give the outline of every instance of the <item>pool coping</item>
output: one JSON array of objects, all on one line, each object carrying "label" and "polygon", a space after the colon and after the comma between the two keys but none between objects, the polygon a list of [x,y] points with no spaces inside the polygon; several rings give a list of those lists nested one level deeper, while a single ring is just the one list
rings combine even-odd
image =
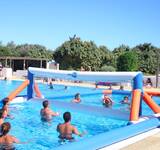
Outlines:
[{"label": "pool coping", "polygon": [[120,128],[112,130],[111,131],[100,134],[97,135],[92,137],[89,139],[81,140],[77,142],[71,143],[64,145],[61,146],[57,148],[54,149],[56,150],[64,150],[62,149],[69,150],[73,149],[78,150],[92,150],[101,149],[107,146],[111,145],[120,141],[125,140],[131,137],[133,137],[140,134],[156,128],[160,125],[159,120],[156,118],[151,118],[151,119],[143,121],[139,123],[130,125]]}]

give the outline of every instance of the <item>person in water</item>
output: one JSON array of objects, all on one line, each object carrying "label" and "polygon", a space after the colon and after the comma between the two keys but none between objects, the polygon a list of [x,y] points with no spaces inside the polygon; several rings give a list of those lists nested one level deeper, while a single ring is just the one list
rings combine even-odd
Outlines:
[{"label": "person in water", "polygon": [[104,94],[103,101],[103,105],[107,107],[111,107],[113,105],[113,101],[109,96],[105,95]]},{"label": "person in water", "polygon": [[8,118],[14,119],[12,118],[14,117],[9,114],[9,106],[8,108],[9,102],[9,98],[5,98],[5,100],[4,98],[2,102],[3,104],[2,108],[3,110],[3,117],[5,118],[9,117]]},{"label": "person in water", "polygon": [[80,103],[81,101],[80,97],[80,93],[76,93],[75,96],[75,98],[71,101],[75,103]]},{"label": "person in water", "polygon": [[0,143],[0,150],[15,150],[15,146],[14,148],[13,143],[21,143],[17,138],[13,136],[8,134],[11,128],[11,126],[9,122],[6,122],[2,124],[1,127]]},{"label": "person in water", "polygon": [[0,127],[2,125],[4,121],[4,116],[3,118],[4,114],[4,110],[2,109],[0,109]]},{"label": "person in water", "polygon": [[130,105],[129,99],[128,96],[124,96],[124,99],[121,101],[119,102],[122,104],[126,104]]},{"label": "person in water", "polygon": [[64,90],[67,90],[68,88],[68,86],[66,86],[65,85]]},{"label": "person in water", "polygon": [[53,89],[53,87],[52,80],[49,84],[49,88],[52,89]]},{"label": "person in water", "polygon": [[49,107],[49,103],[48,100],[44,100],[46,101],[43,101],[42,106],[43,104],[43,107],[40,112],[41,118],[42,121],[46,122],[50,122],[54,116],[58,116],[60,114],[57,112],[52,111]]},{"label": "person in water", "polygon": [[58,125],[57,128],[57,132],[59,132],[59,136],[58,136],[62,141],[67,140],[74,140],[74,137],[71,135],[74,134],[80,136],[80,137],[84,135],[85,133],[86,132],[80,133],[76,127],[72,125],[71,124],[71,113],[69,112],[65,112],[63,115],[64,123]]}]

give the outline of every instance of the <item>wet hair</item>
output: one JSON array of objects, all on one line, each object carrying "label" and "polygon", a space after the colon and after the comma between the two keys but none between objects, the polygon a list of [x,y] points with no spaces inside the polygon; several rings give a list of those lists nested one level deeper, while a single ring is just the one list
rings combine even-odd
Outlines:
[{"label": "wet hair", "polygon": [[124,96],[124,99],[128,98],[128,96]]},{"label": "wet hair", "polygon": [[9,98],[4,98],[2,102],[3,104],[3,106],[7,104],[9,102]]},{"label": "wet hair", "polygon": [[10,130],[11,128],[11,124],[8,122],[6,122],[2,124],[1,127],[1,137],[6,135]]},{"label": "wet hair", "polygon": [[48,107],[49,103],[48,100],[44,100],[46,101],[43,101],[43,106],[44,108]]},{"label": "wet hair", "polygon": [[66,112],[63,114],[63,118],[65,122],[69,122],[71,119],[71,113],[70,112]]},{"label": "wet hair", "polygon": [[4,118],[3,117],[4,109],[0,109],[0,119]]},{"label": "wet hair", "polygon": [[80,93],[76,93],[75,95],[75,99],[79,97],[80,95]]}]

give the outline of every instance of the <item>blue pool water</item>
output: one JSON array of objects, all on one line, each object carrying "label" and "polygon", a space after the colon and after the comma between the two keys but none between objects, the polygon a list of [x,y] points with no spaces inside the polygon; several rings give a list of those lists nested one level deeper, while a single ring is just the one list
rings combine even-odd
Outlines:
[{"label": "blue pool water", "polygon": [[[68,90],[64,90],[64,85],[53,85],[54,89],[49,89],[49,86],[46,84],[38,84],[40,90],[42,94],[46,99],[53,100],[65,101],[69,102],[73,99],[75,94],[78,93],[82,94],[81,95],[82,104],[88,105],[92,105],[102,107],[102,90],[104,89],[99,89],[83,87],[73,86],[68,86]],[[16,80],[10,81],[6,81],[0,80],[0,99],[4,98],[4,97],[8,96],[8,94],[16,89],[22,82],[23,81],[14,81]],[[112,94],[110,96],[114,102],[113,109],[119,109],[125,111],[129,111],[129,109],[127,105],[123,105],[119,103],[123,98],[126,95],[122,95]],[[147,105],[143,102],[142,108],[143,107],[142,111],[143,115],[148,115],[153,114],[153,113]],[[154,100],[159,104],[160,104],[160,97],[153,97]],[[19,94],[21,95],[25,95],[27,92],[27,90],[25,89]],[[131,99],[131,98],[129,95],[129,99]]]},{"label": "blue pool water", "polygon": [[[61,108],[50,106],[54,110],[60,112],[60,117],[55,117],[51,125],[44,124],[40,121],[40,117],[39,113],[42,106],[41,105],[42,101],[28,101],[24,103],[14,104],[10,106],[11,113],[14,117],[13,121],[9,119],[7,121],[11,122],[12,128],[10,133],[18,138],[22,141],[30,140],[31,142],[29,144],[21,145],[16,145],[17,149],[24,150],[32,149],[33,150],[43,150],[52,149],[60,145],[58,142],[58,135],[56,131],[56,127],[59,123],[63,122],[62,115],[65,111],[70,111],[66,108]],[[51,101],[57,100],[62,101],[70,102],[74,97],[74,95],[78,92],[81,94],[82,104],[87,105],[102,107],[102,90],[96,90],[92,88],[88,88],[73,86],[69,86],[67,90],[64,90],[64,85],[54,85],[54,89],[49,89],[49,86],[44,84],[39,84],[40,90],[45,97]],[[111,119],[106,117],[101,117],[93,115],[71,111],[72,119],[72,124],[77,126],[80,131],[87,131],[87,133],[83,138],[76,137],[76,141],[82,140],[89,137],[112,130],[116,128],[122,127],[127,125],[127,121]],[[0,81],[0,97],[1,99],[7,96],[12,91],[18,87],[22,82],[18,81]],[[128,106],[118,103],[123,99],[124,95],[110,95],[113,100],[114,100],[114,104],[112,109],[120,109],[124,111],[129,111]],[[152,114],[152,111],[143,103],[143,113],[144,115],[148,114]],[[159,101],[159,97],[154,97],[154,99],[157,103]],[[26,89],[19,94],[23,95],[26,94]]]},{"label": "blue pool water", "polygon": [[[61,144],[58,143],[58,134],[56,131],[56,125],[63,122],[62,114],[66,111],[68,111],[66,107],[66,109],[58,108],[54,108],[52,104],[51,107],[54,111],[58,111],[61,115],[57,117],[56,116],[51,124],[52,125],[46,124],[44,124],[41,122],[39,113],[41,108],[42,108],[41,103],[42,102],[36,101],[28,101],[28,102],[17,104],[12,104],[10,107],[11,113],[14,117],[14,119],[13,120],[9,119],[8,120],[12,125],[12,129],[10,133],[23,141],[31,140],[32,142],[28,144],[22,145],[16,145],[17,148],[22,150],[26,150],[30,149],[35,150],[39,149],[42,150],[53,149]],[[71,111],[72,117],[72,124],[76,126],[77,126],[78,130],[81,131],[87,131],[87,134],[83,137],[75,137],[77,141],[80,140],[105,132],[127,125],[127,121],[111,119],[106,117],[99,117]]]}]

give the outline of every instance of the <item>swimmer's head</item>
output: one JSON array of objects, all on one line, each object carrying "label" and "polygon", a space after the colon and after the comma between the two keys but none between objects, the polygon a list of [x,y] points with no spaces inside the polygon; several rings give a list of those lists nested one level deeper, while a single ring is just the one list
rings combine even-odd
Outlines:
[{"label": "swimmer's head", "polygon": [[128,99],[128,96],[124,96],[124,99]]},{"label": "swimmer's head", "polygon": [[70,112],[66,112],[63,114],[63,118],[65,122],[69,122],[71,120],[71,116]]},{"label": "swimmer's head", "polygon": [[2,109],[0,109],[0,119],[3,119],[4,110]]},{"label": "swimmer's head", "polygon": [[80,93],[76,93],[75,98],[75,99],[80,97]]},{"label": "swimmer's head", "polygon": [[3,98],[2,104],[3,102],[3,106],[8,104],[9,102],[9,98],[5,98],[4,100]]},{"label": "swimmer's head", "polygon": [[46,101],[43,101],[43,106],[44,108],[48,107],[49,103],[48,100],[44,100]]},{"label": "swimmer's head", "polygon": [[1,127],[1,135],[4,136],[10,131],[11,126],[9,122],[6,122],[2,124]]}]

